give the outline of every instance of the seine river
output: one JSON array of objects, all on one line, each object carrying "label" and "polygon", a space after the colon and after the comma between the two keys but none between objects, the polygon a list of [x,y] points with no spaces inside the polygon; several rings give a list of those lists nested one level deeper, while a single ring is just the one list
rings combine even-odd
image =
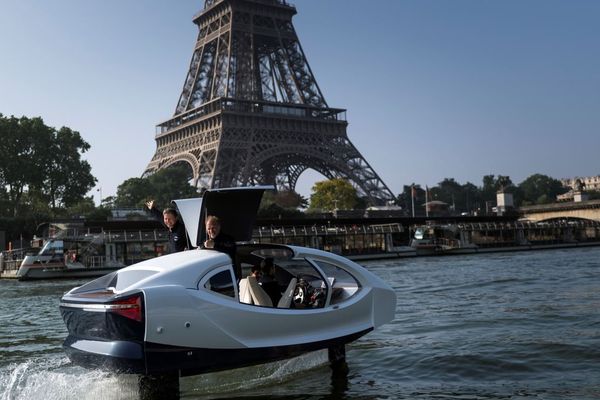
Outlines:
[{"label": "seine river", "polygon": [[[182,399],[538,399],[600,399],[600,248],[578,249],[371,261],[365,265],[392,285],[398,297],[396,318],[393,322],[367,335],[347,348],[349,371],[347,378],[333,378],[323,353],[263,366],[181,379]],[[58,311],[58,302],[62,293],[84,281],[24,282],[0,281],[0,399],[137,399],[137,390],[134,376],[116,376],[71,365],[60,347],[66,332]]]}]

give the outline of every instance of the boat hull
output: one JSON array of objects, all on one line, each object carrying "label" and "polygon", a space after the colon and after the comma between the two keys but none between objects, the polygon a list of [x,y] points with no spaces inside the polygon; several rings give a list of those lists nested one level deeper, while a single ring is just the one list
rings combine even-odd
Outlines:
[{"label": "boat hull", "polygon": [[74,269],[68,268],[63,264],[59,264],[54,266],[21,266],[16,274],[16,278],[23,281],[28,280],[66,279],[91,278],[100,277],[124,267],[120,266],[89,268],[84,268]]},{"label": "boat hull", "polygon": [[173,346],[148,342],[124,341],[112,341],[104,342],[78,339],[69,335],[62,346],[70,360],[76,364],[89,368],[103,368],[114,372],[150,375],[157,375],[179,371],[180,376],[188,376],[236,368],[244,367],[291,358],[307,353],[319,350],[336,348],[356,340],[372,330],[372,328],[341,337],[314,342],[277,346],[250,348],[225,348],[221,349]]}]

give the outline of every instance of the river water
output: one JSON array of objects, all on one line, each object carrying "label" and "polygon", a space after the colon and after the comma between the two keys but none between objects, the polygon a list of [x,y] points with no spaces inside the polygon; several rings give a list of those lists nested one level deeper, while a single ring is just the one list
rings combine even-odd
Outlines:
[{"label": "river water", "polygon": [[[388,282],[396,291],[398,300],[396,319],[347,347],[348,377],[332,377],[324,352],[268,365],[181,379],[181,399],[531,399],[600,399],[600,248],[575,249],[387,260],[364,263],[368,268]],[[0,399],[138,399],[135,376],[116,376],[104,372],[87,370],[70,364],[60,345],[67,334],[57,308],[61,293],[85,281],[20,282],[0,280]]]}]

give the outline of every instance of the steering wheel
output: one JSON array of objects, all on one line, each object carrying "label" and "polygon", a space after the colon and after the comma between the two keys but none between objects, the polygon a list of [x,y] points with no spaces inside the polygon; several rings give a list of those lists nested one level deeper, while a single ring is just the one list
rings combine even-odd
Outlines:
[{"label": "steering wheel", "polygon": [[299,305],[307,305],[310,299],[310,285],[304,278],[299,278],[296,286],[294,290],[293,298],[294,304]]},{"label": "steering wheel", "polygon": [[307,298],[307,292],[305,286],[299,284],[295,286],[293,297],[293,302],[296,304],[303,304]]}]

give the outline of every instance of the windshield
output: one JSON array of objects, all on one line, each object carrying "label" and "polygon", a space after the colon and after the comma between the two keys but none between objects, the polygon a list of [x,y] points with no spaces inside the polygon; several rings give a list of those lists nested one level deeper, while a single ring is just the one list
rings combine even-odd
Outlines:
[{"label": "windshield", "polygon": [[38,254],[41,255],[48,255],[63,254],[63,241],[61,240],[50,240],[45,244]]}]

